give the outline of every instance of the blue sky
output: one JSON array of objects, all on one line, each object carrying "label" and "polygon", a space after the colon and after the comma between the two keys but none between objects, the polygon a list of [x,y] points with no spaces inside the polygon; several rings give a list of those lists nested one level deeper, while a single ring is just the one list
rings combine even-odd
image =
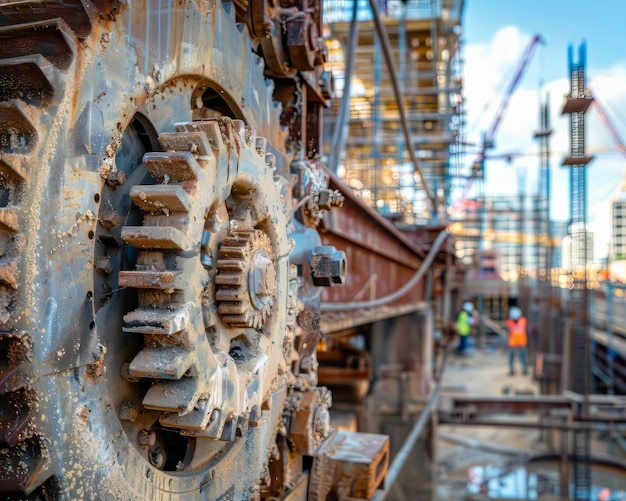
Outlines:
[{"label": "blue sky", "polygon": [[[513,97],[496,137],[496,147],[491,153],[520,152],[511,162],[497,159],[487,160],[485,190],[486,194],[515,194],[524,174],[526,178],[526,192],[537,190],[537,144],[532,136],[538,125],[538,104],[539,88],[550,96],[553,135],[551,143],[552,154],[552,218],[567,221],[569,214],[568,173],[559,165],[569,149],[569,119],[559,114],[564,94],[568,93],[567,51],[569,43],[577,47],[585,39],[587,46],[587,84],[603,106],[622,138],[626,138],[626,1],[532,0],[466,0],[463,33],[465,64],[465,90],[468,140],[479,144],[481,132],[488,128],[525,49],[535,34],[540,34],[546,42],[536,50]],[[587,150],[599,152],[589,167],[587,193],[589,221],[596,233],[596,256],[604,254],[608,240],[609,201],[618,188],[621,175],[626,166],[626,158],[614,151],[614,140],[593,109],[587,113]]]}]

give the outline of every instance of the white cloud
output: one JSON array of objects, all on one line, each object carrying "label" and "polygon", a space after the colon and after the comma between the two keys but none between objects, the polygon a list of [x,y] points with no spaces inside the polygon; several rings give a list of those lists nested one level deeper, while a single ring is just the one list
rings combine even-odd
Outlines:
[{"label": "white cloud", "polygon": [[[481,136],[491,125],[506,89],[511,83],[524,51],[533,37],[521,32],[517,27],[508,26],[499,30],[488,44],[468,44],[464,50],[466,64],[464,80],[468,131],[468,141],[480,146]],[[494,158],[486,162],[485,194],[518,194],[517,182],[520,178],[520,169],[526,169],[527,192],[536,192],[538,181],[538,142],[532,137],[539,125],[539,101],[538,78],[532,78],[537,72],[532,60],[512,97],[495,139],[495,148],[489,154],[496,155],[506,152],[517,152],[510,161]],[[608,224],[611,193],[618,187],[619,180],[626,165],[626,159],[617,153],[606,154],[617,145],[593,107],[586,115],[586,146],[588,152],[598,152],[588,168],[587,183],[588,219],[596,230],[596,255],[605,253],[609,235]],[[545,82],[541,93],[550,97],[551,140],[552,204],[551,213],[553,219],[564,220],[569,219],[569,171],[560,165],[569,150],[569,118],[560,114],[564,97],[569,91],[569,78],[565,73],[562,78]],[[609,68],[588,71],[588,86],[599,99],[617,129],[626,133],[626,104],[626,62],[622,61]],[[466,164],[470,165],[475,156],[469,154]]]}]

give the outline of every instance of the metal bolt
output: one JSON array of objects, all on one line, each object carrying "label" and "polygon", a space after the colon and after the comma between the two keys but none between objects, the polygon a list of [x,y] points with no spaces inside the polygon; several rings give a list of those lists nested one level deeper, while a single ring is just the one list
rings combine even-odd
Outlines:
[{"label": "metal bolt", "polygon": [[321,439],[325,438],[327,436],[330,429],[330,416],[329,412],[326,408],[322,407],[318,407],[314,414],[313,425],[313,431],[315,435]]},{"label": "metal bolt", "polygon": [[237,360],[241,360],[245,357],[240,346],[234,346],[230,348],[229,354],[233,359]]},{"label": "metal bolt", "polygon": [[148,454],[150,462],[155,468],[161,469],[165,466],[166,460],[166,456],[165,452],[161,446],[157,445],[156,447],[151,448]]},{"label": "metal bolt", "polygon": [[107,230],[110,230],[120,225],[121,223],[121,216],[116,210],[111,208],[107,210],[102,211],[100,217],[99,222],[102,227]]},{"label": "metal bolt", "polygon": [[99,274],[104,275],[110,275],[113,270],[113,266],[109,257],[104,257],[96,261],[96,270]]},{"label": "metal bolt", "polygon": [[152,447],[156,442],[156,434],[144,429],[139,432],[137,436],[137,442],[140,447]]},{"label": "metal bolt", "polygon": [[214,261],[213,256],[209,253],[201,253],[200,260],[204,268],[211,269],[214,267]]},{"label": "metal bolt", "polygon": [[259,252],[255,258],[253,273],[253,282],[254,292],[257,296],[264,297],[271,296],[274,292],[275,288],[276,274],[273,263],[265,253]]},{"label": "metal bolt", "polygon": [[107,176],[106,183],[111,189],[115,189],[120,186],[124,185],[126,181],[126,176],[125,172],[121,171],[110,171]]},{"label": "metal bolt", "polygon": [[345,199],[343,195],[338,190],[334,190],[329,188],[321,189],[318,195],[318,206],[320,210],[330,210],[334,207],[340,207],[344,205]]},{"label": "metal bolt", "polygon": [[338,251],[334,246],[316,246],[313,250],[311,260],[311,274],[314,285],[319,286],[331,286],[335,284],[342,284],[345,282],[347,270],[347,260],[344,251]]},{"label": "metal bolt", "polygon": [[139,410],[137,406],[136,406],[130,402],[126,402],[121,405],[119,412],[119,418],[122,420],[133,422],[136,420],[139,414]]}]

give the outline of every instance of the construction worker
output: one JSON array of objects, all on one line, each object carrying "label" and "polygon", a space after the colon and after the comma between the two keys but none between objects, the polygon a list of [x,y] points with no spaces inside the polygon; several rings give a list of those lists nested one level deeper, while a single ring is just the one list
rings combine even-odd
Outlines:
[{"label": "construction worker", "polygon": [[463,303],[462,309],[457,316],[456,323],[456,327],[459,337],[459,344],[456,352],[460,355],[465,355],[468,345],[468,337],[471,332],[471,328],[476,322],[474,316],[474,306],[472,302],[468,301]]},{"label": "construction worker", "polygon": [[527,372],[527,320],[522,314],[522,310],[516,306],[512,306],[509,311],[509,318],[506,322],[509,332],[509,363],[510,375],[514,375],[514,363],[515,355],[518,355],[521,363],[524,376]]}]

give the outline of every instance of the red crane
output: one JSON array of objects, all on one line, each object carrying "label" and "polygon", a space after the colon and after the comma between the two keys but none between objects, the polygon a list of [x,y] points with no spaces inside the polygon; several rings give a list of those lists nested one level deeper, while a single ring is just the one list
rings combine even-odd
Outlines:
[{"label": "red crane", "polygon": [[600,118],[611,134],[615,143],[615,147],[626,159],[626,148],[623,140],[621,136],[609,118],[604,109],[599,102],[595,96],[592,104],[593,104]]},{"label": "red crane", "polygon": [[493,122],[483,137],[482,146],[472,166],[472,172],[467,182],[460,200],[457,204],[463,204],[475,178],[481,178],[484,174],[484,164],[487,150],[493,148],[495,137],[509,104],[510,99],[517,87],[535,49],[538,44],[544,42],[540,35],[535,35],[523,53],[522,58],[518,65],[513,79],[510,83],[496,112]]}]

